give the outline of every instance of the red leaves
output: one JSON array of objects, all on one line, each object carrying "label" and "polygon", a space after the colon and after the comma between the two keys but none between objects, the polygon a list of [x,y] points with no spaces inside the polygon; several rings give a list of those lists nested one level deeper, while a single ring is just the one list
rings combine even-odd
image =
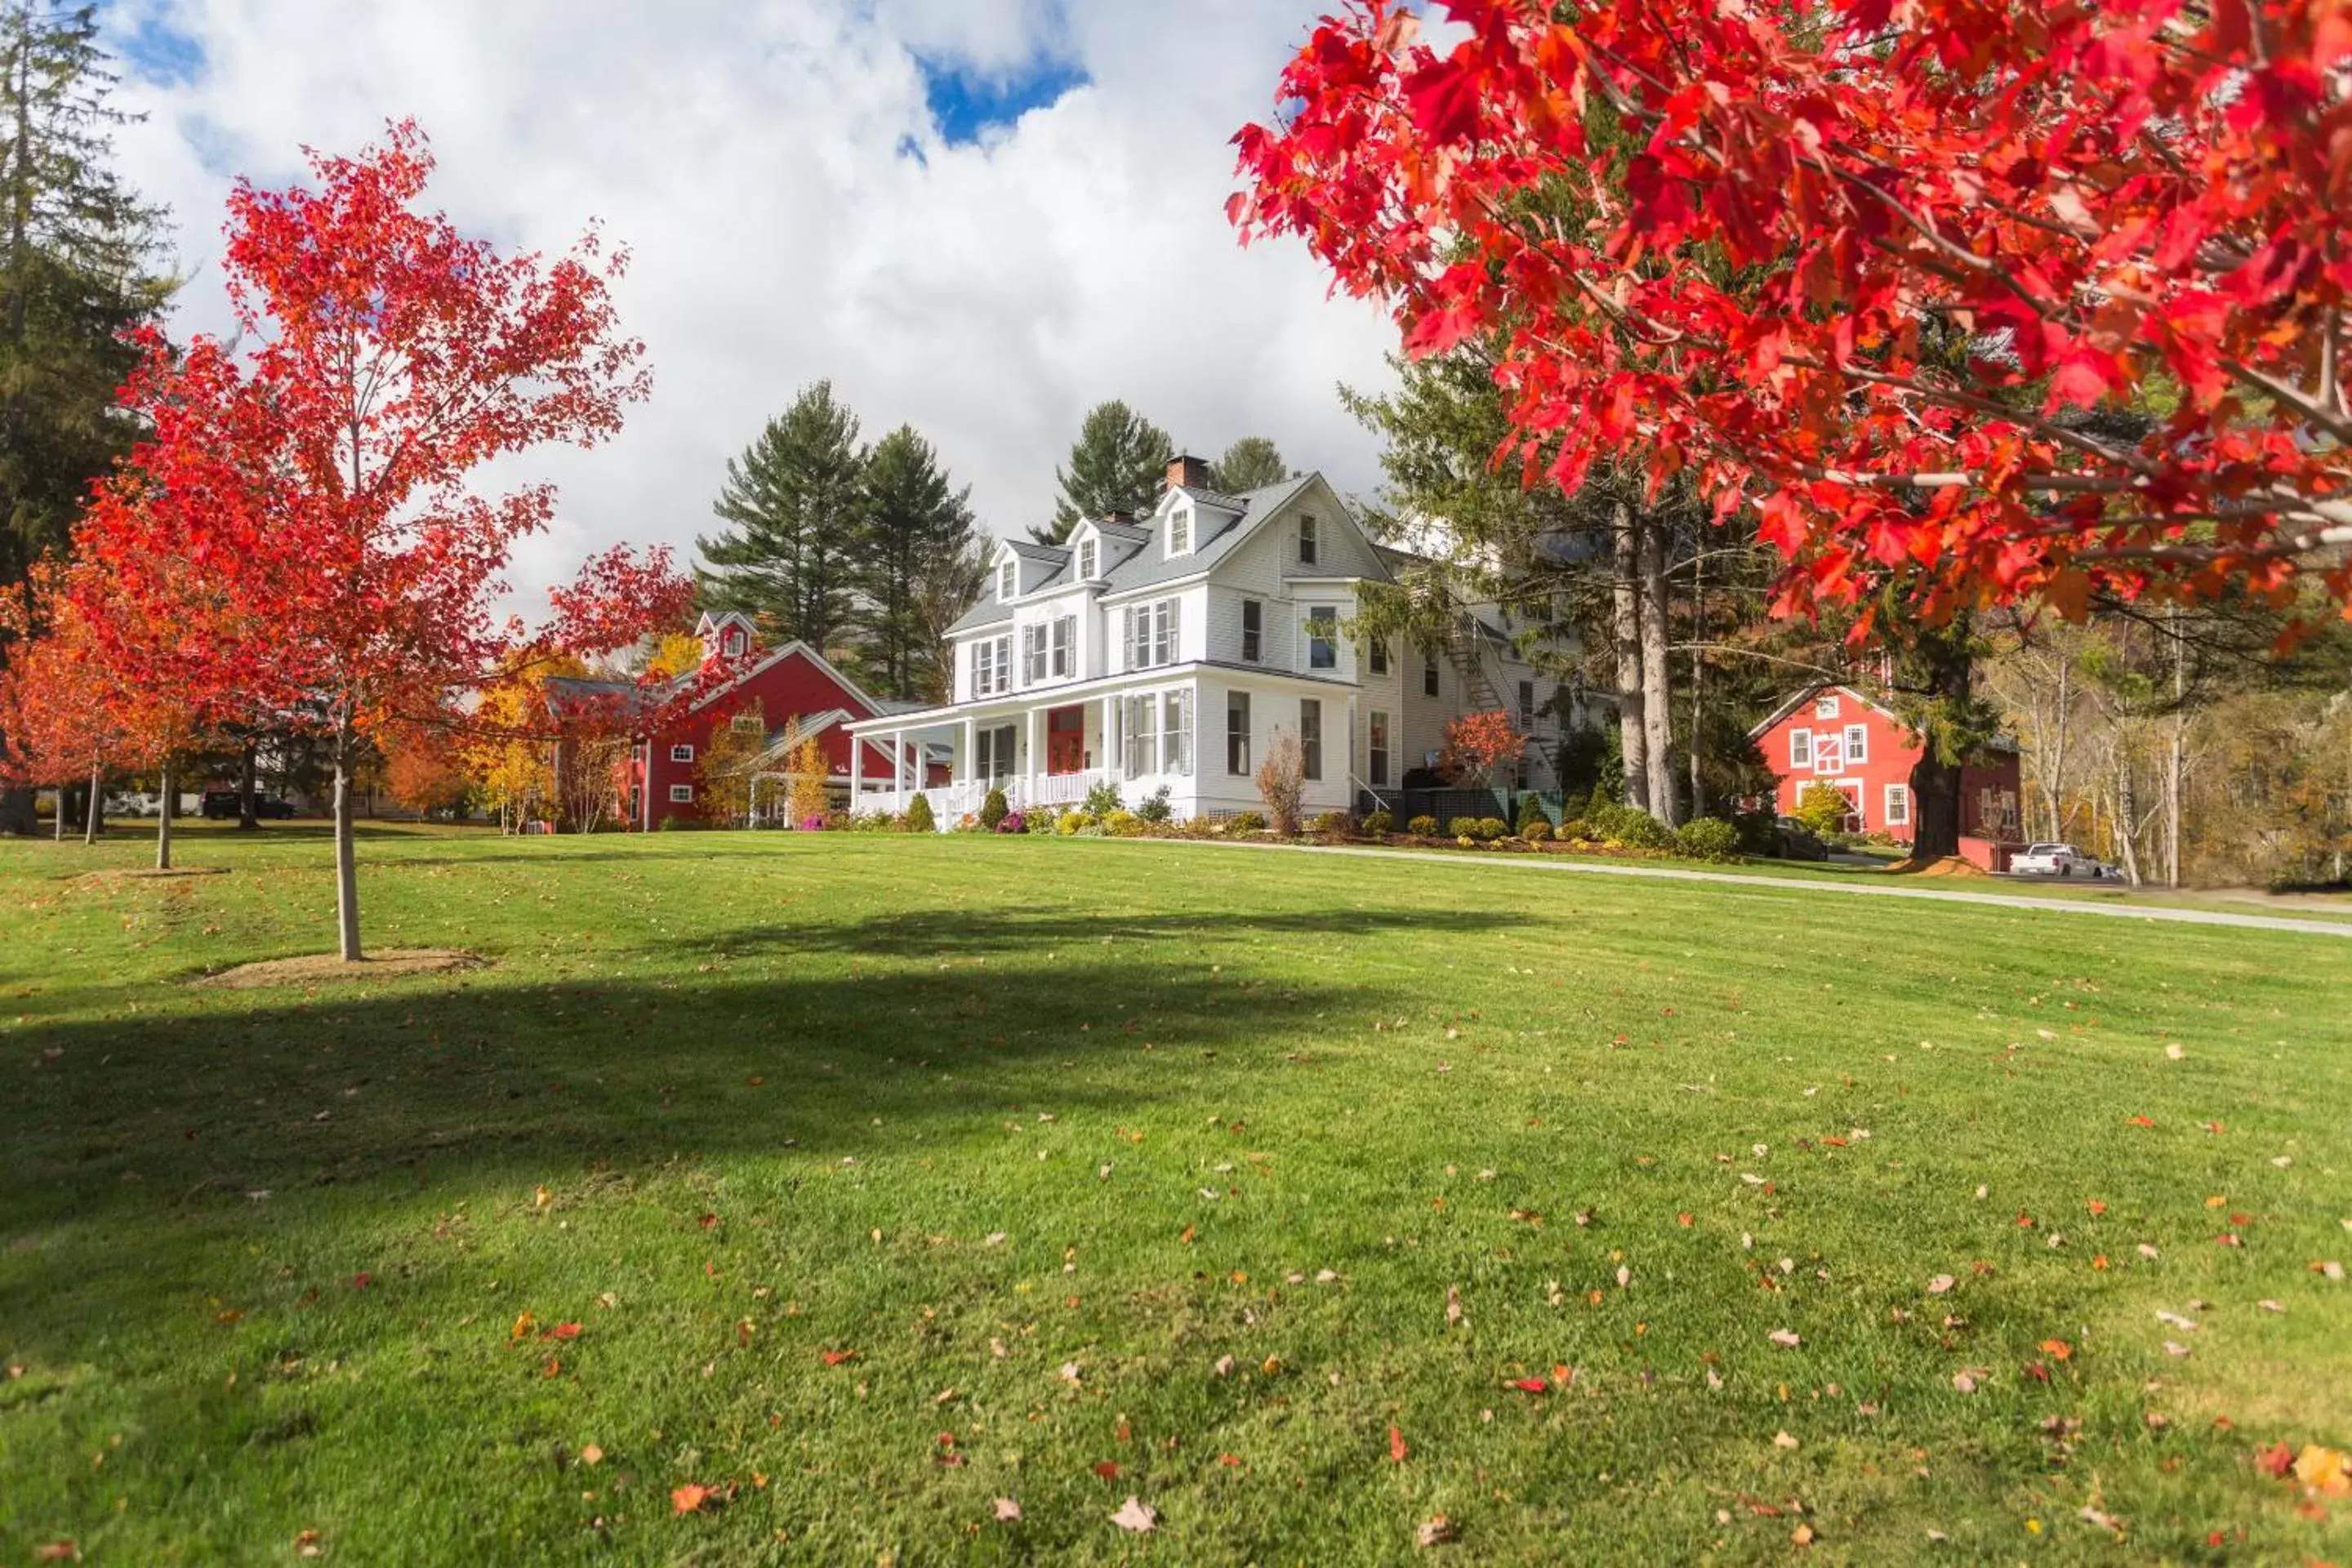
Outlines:
[{"label": "red leaves", "polygon": [[1545,1378],[1530,1376],[1513,1380],[1507,1385],[1516,1390],[1530,1394],[1542,1394],[1549,1391],[1550,1385]]},{"label": "red leaves", "polygon": [[[1721,504],[1757,500],[1766,537],[1792,556],[1780,607],[1866,600],[1880,583],[1907,580],[1924,610],[2062,591],[2285,587],[2352,480],[2352,416],[2314,396],[2321,326],[2342,292],[2340,106],[2316,86],[2352,49],[2343,8],[2218,1],[2192,47],[2162,6],[2032,7],[2003,26],[1960,0],[1863,0],[1822,13],[1595,0],[1564,21],[1550,7],[1458,4],[1450,12],[1471,34],[1442,58],[1414,40],[1397,5],[1376,0],[1327,19],[1282,75],[1283,121],[1235,137],[1244,189],[1229,210],[1245,235],[1297,235],[1349,291],[1389,303],[1414,355],[1478,338],[1509,398],[1502,460],[1573,489],[1596,460],[1635,460],[1651,481],[1683,473]],[[2141,436],[2085,440],[2052,414],[2131,397],[2158,374],[2179,385],[2177,411]],[[1620,189],[1596,175],[1581,118],[1601,98],[1628,145]],[[1955,370],[1927,321],[1974,335],[1973,357]],[[2229,520],[2212,537],[2180,532],[2220,512]],[[2328,591],[2352,596],[2352,573],[2335,571]]]},{"label": "red leaves", "polygon": [[675,1517],[701,1511],[716,1494],[713,1489],[696,1483],[686,1483],[673,1489],[670,1495]]},{"label": "red leaves", "polygon": [[1406,1458],[1410,1450],[1400,1427],[1393,1424],[1389,1426],[1389,1448],[1391,1461],[1402,1464]]},{"label": "red leaves", "polygon": [[856,1357],[859,1352],[854,1349],[844,1349],[840,1350],[826,1350],[820,1353],[824,1365],[829,1368],[839,1366]]},{"label": "red leaves", "polygon": [[2283,1479],[2291,1472],[2294,1460],[2294,1451],[2284,1441],[2279,1441],[2268,1449],[2258,1451],[2254,1462],[2258,1471],[2273,1479]]}]

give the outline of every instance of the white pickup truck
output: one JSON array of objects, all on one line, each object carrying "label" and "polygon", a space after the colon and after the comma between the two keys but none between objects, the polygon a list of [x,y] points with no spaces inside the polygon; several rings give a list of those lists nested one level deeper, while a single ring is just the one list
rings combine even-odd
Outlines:
[{"label": "white pickup truck", "polygon": [[2084,854],[2070,844],[2053,842],[2032,843],[2011,859],[2009,869],[2011,875],[2033,876],[2102,878],[2107,875],[2107,868],[2101,862]]}]

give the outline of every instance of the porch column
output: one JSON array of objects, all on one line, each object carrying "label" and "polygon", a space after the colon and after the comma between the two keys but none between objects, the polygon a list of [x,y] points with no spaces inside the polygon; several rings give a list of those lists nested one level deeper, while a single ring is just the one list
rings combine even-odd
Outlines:
[{"label": "porch column", "polygon": [[862,787],[862,766],[865,741],[853,732],[850,764],[850,811],[854,814],[858,808],[858,801]]},{"label": "porch column", "polygon": [[1101,727],[1103,754],[1097,762],[1106,779],[1116,776],[1116,760],[1120,754],[1121,737],[1118,733],[1118,720],[1119,712],[1119,699],[1107,695],[1103,700],[1103,715]]},{"label": "porch column", "polygon": [[1024,712],[1025,742],[1027,748],[1024,769],[1024,776],[1034,777],[1045,770],[1040,750],[1038,723],[1041,711],[1034,706]]},{"label": "porch column", "polygon": [[973,719],[967,717],[961,723],[960,734],[961,752],[954,773],[959,780],[969,780],[974,777],[977,770],[976,725]]}]

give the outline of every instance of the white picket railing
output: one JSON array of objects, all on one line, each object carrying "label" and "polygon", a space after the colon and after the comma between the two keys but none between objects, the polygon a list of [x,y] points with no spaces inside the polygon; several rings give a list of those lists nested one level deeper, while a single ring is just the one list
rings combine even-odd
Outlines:
[{"label": "white picket railing", "polygon": [[1097,784],[1119,780],[1116,771],[1090,768],[1074,773],[1009,775],[998,781],[969,780],[918,790],[869,790],[858,795],[852,809],[859,813],[881,812],[895,815],[909,810],[918,794],[928,799],[937,826],[943,831],[953,828],[965,814],[977,814],[992,786],[1003,789],[1010,810],[1066,809],[1080,805]]}]

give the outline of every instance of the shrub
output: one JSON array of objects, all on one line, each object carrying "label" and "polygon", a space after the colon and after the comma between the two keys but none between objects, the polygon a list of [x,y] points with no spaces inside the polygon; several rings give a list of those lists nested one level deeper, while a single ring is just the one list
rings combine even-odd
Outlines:
[{"label": "shrub", "polygon": [[1122,811],[1124,805],[1118,786],[1114,782],[1103,781],[1091,787],[1080,810],[1083,815],[1096,824],[1100,824],[1113,813]]},{"label": "shrub", "polygon": [[849,820],[849,826],[852,830],[859,832],[876,832],[890,830],[896,826],[896,821],[889,814],[878,811],[855,814]]},{"label": "shrub", "polygon": [[1009,811],[998,820],[993,830],[1002,834],[1019,835],[1027,830],[1027,822],[1024,812]]},{"label": "shrub", "polygon": [[1732,818],[1741,850],[1750,855],[1769,856],[1778,854],[1780,847],[1777,818],[1769,805],[1760,810],[1737,812]]},{"label": "shrub", "polygon": [[1477,825],[1475,819],[1466,816],[1457,816],[1451,819],[1447,826],[1447,835],[1457,839],[1470,839],[1474,837]]},{"label": "shrub", "polygon": [[1635,848],[1660,849],[1674,847],[1674,834],[1651,815],[1633,806],[1612,805],[1589,813],[1589,828],[1603,841]]},{"label": "shrub", "polygon": [[911,833],[930,833],[937,831],[937,824],[933,809],[927,795],[918,794],[914,797],[905,816],[905,830]]},{"label": "shrub", "polygon": [[1394,818],[1391,813],[1384,809],[1378,809],[1364,817],[1360,825],[1362,832],[1369,837],[1383,837],[1394,830]]},{"label": "shrub", "polygon": [[1732,822],[1716,818],[1698,818],[1683,826],[1675,836],[1677,847],[1682,854],[1693,858],[1714,861],[1730,861],[1738,858],[1739,850],[1739,831]]},{"label": "shrub", "polygon": [[1473,836],[1482,842],[1496,842],[1510,835],[1510,826],[1499,817],[1487,816],[1478,819]]},{"label": "shrub", "polygon": [[992,831],[998,830],[1004,818],[1011,813],[1003,789],[1000,787],[990,790],[979,813],[979,821],[983,827]]},{"label": "shrub", "polygon": [[1552,836],[1552,831],[1548,822],[1538,821],[1524,826],[1519,836],[1530,843],[1539,843],[1549,840]]},{"label": "shrub", "polygon": [[1347,837],[1350,832],[1353,825],[1351,814],[1342,810],[1328,810],[1318,815],[1307,824],[1308,831],[1318,837]]},{"label": "shrub", "polygon": [[1139,805],[1133,813],[1140,821],[1150,824],[1165,824],[1172,818],[1171,793],[1169,786],[1162,785]]},{"label": "shrub", "polygon": [[1801,795],[1794,816],[1817,836],[1826,838],[1842,832],[1853,806],[1843,792],[1827,784],[1815,783],[1807,786]]},{"label": "shrub", "polygon": [[1245,810],[1231,817],[1226,824],[1227,832],[1236,834],[1254,833],[1265,830],[1267,826],[1267,820],[1262,813]]},{"label": "shrub", "polygon": [[1030,834],[1050,835],[1057,831],[1058,824],[1056,814],[1049,807],[1037,807],[1027,813],[1024,826]]},{"label": "shrub", "polygon": [[828,825],[824,816],[821,814],[805,816],[796,825],[799,831],[816,832],[825,830]]},{"label": "shrub", "polygon": [[1536,794],[1531,791],[1524,791],[1519,795],[1515,826],[1521,837],[1528,837],[1529,828],[1540,825],[1548,831],[1550,826],[1549,819]]},{"label": "shrub", "polygon": [[699,826],[698,821],[672,813],[665,815],[659,819],[657,831],[676,831],[691,829]]},{"label": "shrub", "polygon": [[1255,773],[1255,783],[1266,809],[1266,816],[1275,832],[1283,837],[1294,837],[1299,829],[1304,780],[1304,752],[1297,732],[1278,725],[1271,734],[1265,760]]},{"label": "shrub", "polygon": [[1142,821],[1137,814],[1119,808],[1108,814],[1100,824],[1105,831],[1114,837],[1137,837],[1142,833]]},{"label": "shrub", "polygon": [[1591,838],[1593,830],[1583,818],[1572,818],[1563,822],[1557,830],[1557,837],[1562,840],[1584,840]]},{"label": "shrub", "polygon": [[1418,815],[1410,819],[1407,825],[1407,832],[1413,837],[1429,837],[1437,836],[1439,829],[1437,819],[1428,815]]}]

